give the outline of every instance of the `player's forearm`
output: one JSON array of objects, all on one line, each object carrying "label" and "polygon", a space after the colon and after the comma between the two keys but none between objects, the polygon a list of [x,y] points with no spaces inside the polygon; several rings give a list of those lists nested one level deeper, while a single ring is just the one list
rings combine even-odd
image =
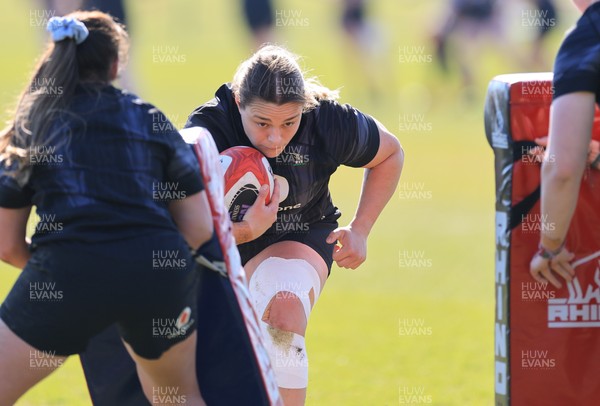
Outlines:
[{"label": "player's forearm", "polygon": [[550,127],[549,142],[542,168],[541,203],[541,243],[549,250],[557,250],[565,239],[577,202],[582,175],[586,165],[586,156],[590,142],[595,106],[595,97],[593,93],[585,92],[562,95],[552,102],[550,117]]},{"label": "player's forearm", "polygon": [[0,252],[0,260],[8,264],[20,269],[24,268],[31,255],[29,250],[29,246],[27,242],[24,242],[15,247],[4,249]]},{"label": "player's forearm", "polygon": [[31,255],[27,245],[25,244],[16,252],[13,258],[13,264],[16,268],[23,269],[26,265]]},{"label": "player's forearm", "polygon": [[369,234],[376,220],[386,205],[394,194],[398,184],[403,166],[404,154],[401,148],[375,167],[365,170],[363,185],[357,211],[350,225],[355,229],[361,230],[365,235]]},{"label": "player's forearm", "polygon": [[544,165],[542,173],[541,216],[541,242],[544,247],[550,250],[554,250],[558,249],[565,239],[577,202],[577,198],[580,186],[583,168],[575,170],[568,176],[558,173],[556,165],[550,163]]},{"label": "player's forearm", "polygon": [[26,236],[26,227],[29,216],[31,210],[31,206],[16,209],[10,208],[0,208],[0,230],[3,230],[0,234],[0,260],[20,269],[24,268],[30,256],[29,246],[31,242]]},{"label": "player's forearm", "polygon": [[254,239],[251,228],[247,221],[237,222],[233,223],[232,231],[237,245],[239,245],[253,240]]}]

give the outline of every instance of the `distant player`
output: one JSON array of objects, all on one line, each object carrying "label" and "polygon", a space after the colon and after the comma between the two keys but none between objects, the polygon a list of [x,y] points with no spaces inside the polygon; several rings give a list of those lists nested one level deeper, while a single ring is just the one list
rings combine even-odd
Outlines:
[{"label": "distant player", "polygon": [[273,32],[274,18],[275,11],[271,0],[240,0],[242,5],[242,9],[245,20],[253,36],[254,42],[254,46],[257,50],[262,44],[272,42],[274,38]]},{"label": "distant player", "polygon": [[497,0],[451,0],[448,8],[439,29],[434,36],[434,40],[436,48],[436,60],[444,71],[448,71],[451,56],[458,65],[464,87],[470,92],[474,82],[473,64],[476,59],[475,54],[481,51],[480,47],[476,46],[477,41],[484,35],[498,37],[503,35],[502,22],[499,13],[499,5]]},{"label": "distant player", "polygon": [[[379,100],[378,96],[383,86],[389,86],[389,73],[381,71],[387,66],[381,59],[385,49],[385,38],[378,23],[368,16],[369,6],[367,0],[343,0],[341,14],[341,23],[348,47],[346,52],[343,52],[347,65],[360,68],[361,74],[365,79],[372,99],[376,104]],[[387,85],[384,85],[381,81],[382,77],[387,79]]]},{"label": "distant player", "polygon": [[[14,118],[0,136],[0,251],[4,261],[23,270],[0,308],[0,405],[12,405],[26,391],[61,365],[67,356],[83,352],[90,338],[115,322],[136,366],[147,400],[152,401],[155,388],[176,387],[192,405],[204,404],[198,388],[195,367],[197,278],[189,247],[198,247],[210,238],[212,231],[209,208],[198,168],[198,162],[172,125],[156,130],[153,123],[166,121],[166,117],[153,106],[112,86],[119,67],[119,58],[127,49],[127,33],[108,15],[97,11],[76,13],[50,19],[47,26],[52,38],[18,104]],[[167,269],[157,269],[152,262],[158,251],[183,260]],[[40,219],[30,244],[25,239],[27,221],[33,205]],[[158,337],[152,333],[157,319],[174,327]],[[30,367],[34,358],[42,360],[43,368]],[[166,188],[174,194],[156,196]]]},{"label": "distant player", "polygon": [[[304,77],[294,55],[278,46],[265,46],[240,65],[231,83],[218,88],[214,99],[197,108],[189,117],[186,127],[203,126],[211,132],[220,151],[239,145],[252,146],[262,152],[269,160],[277,180],[271,204],[264,205],[268,190],[262,189],[255,204],[249,208],[242,222],[234,223],[233,230],[249,280],[250,290],[261,324],[279,387],[286,406],[304,404],[308,379],[308,361],[305,340],[308,318],[324,286],[334,260],[340,267],[355,269],[365,261],[368,235],[375,221],[395,191],[403,164],[403,153],[399,142],[380,122],[348,105],[338,104],[335,93]],[[360,201],[355,216],[348,226],[339,228],[337,220],[341,214],[331,201],[328,185],[330,177],[340,165],[366,169]],[[336,240],[342,247],[334,251]]]},{"label": "distant player", "polygon": [[530,57],[531,65],[530,69],[537,70],[546,71],[551,68],[545,57],[544,44],[552,31],[558,25],[558,15],[554,0],[529,0],[531,4],[535,7],[536,17],[533,22],[536,29],[536,33],[532,43],[532,49]]}]

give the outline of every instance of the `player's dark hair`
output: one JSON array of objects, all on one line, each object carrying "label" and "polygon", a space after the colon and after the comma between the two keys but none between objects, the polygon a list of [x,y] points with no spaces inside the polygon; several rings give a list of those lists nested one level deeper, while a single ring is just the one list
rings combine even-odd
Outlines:
[{"label": "player's dark hair", "polygon": [[0,161],[4,161],[19,184],[25,184],[29,178],[31,157],[40,153],[45,149],[40,147],[68,142],[68,139],[58,139],[54,120],[58,112],[64,112],[71,103],[77,83],[84,82],[103,84],[110,83],[113,64],[118,58],[119,64],[125,64],[128,46],[128,37],[124,27],[114,21],[110,15],[97,11],[78,11],[67,15],[82,22],[90,32],[87,38],[78,45],[72,37],[55,42],[51,40],[39,60],[29,83],[20,95],[13,118],[0,134]]},{"label": "player's dark hair", "polygon": [[306,79],[298,63],[298,57],[282,47],[271,45],[265,45],[239,66],[232,81],[232,89],[242,109],[257,99],[278,105],[289,103],[301,103],[306,111],[316,107],[323,100],[334,100],[338,98],[338,92],[329,89],[321,85],[315,77]]}]

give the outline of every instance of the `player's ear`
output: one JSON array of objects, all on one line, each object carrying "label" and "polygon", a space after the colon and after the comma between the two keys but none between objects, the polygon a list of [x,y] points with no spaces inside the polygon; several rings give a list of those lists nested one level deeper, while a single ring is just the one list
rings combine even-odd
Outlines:
[{"label": "player's ear", "polygon": [[238,94],[235,94],[234,97],[235,102],[238,108],[239,111],[241,109],[240,104],[240,99]]}]

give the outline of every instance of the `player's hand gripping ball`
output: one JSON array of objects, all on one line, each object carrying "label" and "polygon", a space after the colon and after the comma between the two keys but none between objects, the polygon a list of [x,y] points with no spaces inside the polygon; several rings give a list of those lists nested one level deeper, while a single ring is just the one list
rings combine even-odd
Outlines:
[{"label": "player's hand gripping ball", "polygon": [[274,186],[274,178],[272,169],[266,157],[260,152],[254,148],[243,146],[237,146],[227,149],[221,153],[220,158],[224,173],[225,187],[225,203],[232,221],[237,222],[242,221],[245,214],[248,209],[256,200],[260,189],[262,185],[268,185],[269,189],[265,203],[269,204]]}]

